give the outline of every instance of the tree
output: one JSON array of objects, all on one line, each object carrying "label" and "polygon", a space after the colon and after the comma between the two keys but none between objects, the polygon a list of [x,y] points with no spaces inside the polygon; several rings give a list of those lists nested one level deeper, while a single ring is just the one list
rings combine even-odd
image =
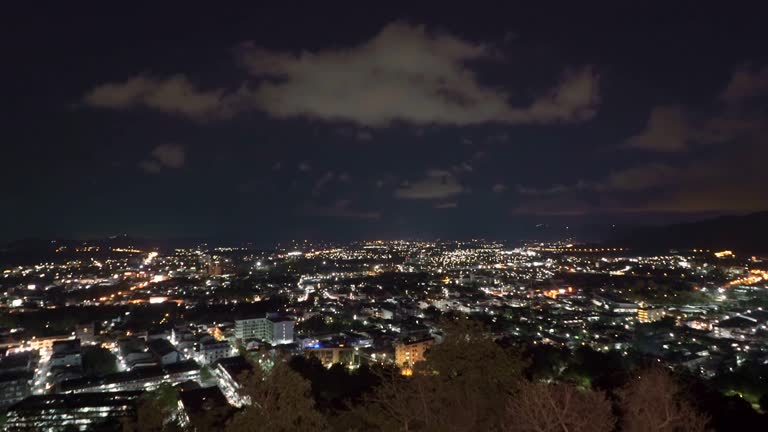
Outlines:
[{"label": "tree", "polygon": [[596,351],[587,346],[580,346],[573,353],[569,366],[563,371],[562,375],[564,379],[577,383],[583,387],[588,388],[596,388],[608,391],[618,388],[625,383],[627,379],[626,360],[618,351],[612,351],[605,353]]},{"label": "tree", "polygon": [[510,350],[506,350],[497,344],[484,326],[478,322],[463,318],[443,322],[444,341],[432,347],[427,354],[426,362],[421,365],[420,369],[454,381],[481,381],[498,385],[507,389],[513,388],[521,379],[521,371],[525,365],[518,354]]},{"label": "tree", "polygon": [[441,324],[445,335],[443,342],[434,346],[427,354],[426,361],[416,367],[416,375],[432,376],[432,382],[424,388],[433,392],[428,421],[440,430],[457,431],[486,430],[497,428],[504,421],[505,404],[509,395],[515,393],[522,380],[521,372],[525,365],[517,353],[503,348],[497,344],[484,326],[478,322],[459,317],[458,319],[447,321]]},{"label": "tree", "polygon": [[433,378],[425,375],[415,375],[411,377],[401,376],[397,370],[390,369],[379,371],[380,383],[372,392],[364,397],[362,407],[353,413],[360,419],[359,430],[399,431],[410,432],[418,430],[424,430],[431,422],[433,415],[436,392]]},{"label": "tree", "polygon": [[186,430],[190,432],[202,432],[222,430],[224,426],[234,413],[235,408],[225,403],[221,403],[215,399],[206,399],[203,403],[199,410],[188,410],[187,413],[189,421]]},{"label": "tree", "polygon": [[510,394],[514,394],[519,386],[523,363],[518,355],[499,346],[482,324],[460,317],[442,324],[445,335],[443,342],[432,347],[427,353],[425,362],[417,363],[412,376],[401,376],[396,369],[379,371],[380,384],[364,397],[362,405],[342,416],[344,428],[355,428],[353,418],[359,419],[356,427],[360,430],[397,431],[456,431],[497,430],[504,420],[505,404]]},{"label": "tree", "polygon": [[254,432],[261,431],[288,432],[292,431],[303,432],[321,431],[325,430],[325,422],[323,417],[315,408],[315,403],[311,396],[310,383],[288,367],[283,361],[278,361],[268,374],[264,373],[258,365],[254,365],[252,372],[245,377],[241,389],[242,396],[251,402],[241,411],[236,413],[225,429],[229,432]]},{"label": "tree", "polygon": [[527,382],[522,385],[517,395],[509,399],[507,407],[507,420],[502,430],[513,432],[608,432],[612,430],[615,424],[611,403],[606,397],[604,393],[580,389],[574,385],[566,384],[549,384],[537,382]]},{"label": "tree", "polygon": [[668,371],[658,368],[644,370],[632,381],[627,384],[618,392],[622,414],[622,430],[628,432],[644,432],[648,431],[671,432],[701,432],[706,430],[706,426],[709,421],[708,417],[698,412],[684,397],[680,387],[674,378]]},{"label": "tree", "polygon": [[213,375],[209,367],[205,366],[201,368],[200,373],[200,377],[201,381],[207,381],[213,379]]},{"label": "tree", "polygon": [[82,360],[84,372],[89,375],[104,375],[116,372],[118,371],[117,364],[117,360],[116,356],[106,349],[99,346],[84,346],[82,349]]},{"label": "tree", "polygon": [[558,378],[566,367],[570,352],[566,349],[558,348],[550,345],[540,344],[528,346],[525,353],[530,362],[525,371],[526,376],[535,381],[550,381]]},{"label": "tree", "polygon": [[163,383],[156,390],[144,393],[139,400],[137,406],[137,414],[134,421],[126,421],[124,424],[124,430],[128,431],[155,432],[168,432],[181,430],[176,422],[176,413],[178,405],[178,396],[177,389],[169,384]]}]

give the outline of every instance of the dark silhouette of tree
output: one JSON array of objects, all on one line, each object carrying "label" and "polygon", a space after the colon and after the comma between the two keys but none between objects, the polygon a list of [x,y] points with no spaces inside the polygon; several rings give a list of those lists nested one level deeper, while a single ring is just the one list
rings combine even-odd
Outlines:
[{"label": "dark silhouette of tree", "polygon": [[525,352],[525,358],[529,360],[529,365],[525,368],[525,373],[528,378],[537,381],[541,380],[550,381],[558,378],[563,371],[567,366],[570,354],[568,349],[563,349],[548,345],[538,344],[536,345],[530,345]]},{"label": "dark silhouette of tree", "polygon": [[713,383],[724,393],[737,393],[746,399],[751,403],[758,403],[761,395],[768,392],[768,366],[754,361],[748,361],[743,364],[733,371],[727,370],[724,371],[713,379]]},{"label": "dark silhouette of tree", "polygon": [[556,384],[549,384],[537,382],[527,382],[522,384],[519,392],[509,400],[507,408],[507,418],[503,430],[511,432],[610,432],[614,428],[616,420],[612,412],[612,407],[611,403],[602,392],[580,389],[573,385],[560,383]]},{"label": "dark silhouette of tree", "polygon": [[212,407],[205,407],[201,412],[193,413],[188,413],[189,417],[189,424],[186,430],[190,432],[202,432],[223,430],[224,426],[233,414],[234,408],[223,406],[214,406]]},{"label": "dark silhouette of tree", "polygon": [[205,366],[201,368],[200,373],[200,377],[201,381],[207,381],[212,379],[213,378],[213,374],[208,366]]},{"label": "dark silhouette of tree", "polygon": [[109,351],[99,346],[82,346],[82,360],[84,372],[89,375],[103,375],[116,372],[118,371],[117,364],[117,357]]},{"label": "dark silhouette of tree", "polygon": [[175,415],[178,405],[178,396],[176,388],[169,384],[164,383],[156,390],[144,393],[139,400],[137,407],[136,418],[124,421],[124,431],[149,432],[172,432],[181,430],[176,421]]},{"label": "dark silhouette of tree", "polygon": [[367,365],[363,364],[355,370],[351,371],[341,364],[336,364],[326,369],[318,359],[313,357],[295,356],[288,361],[289,366],[303,377],[311,382],[313,396],[319,409],[334,411],[344,410],[347,405],[345,401],[359,402],[362,394],[371,390],[378,382],[378,378]]},{"label": "dark silhouette of tree", "polygon": [[574,382],[586,388],[594,388],[607,391],[611,391],[619,387],[625,383],[627,379],[627,366],[622,355],[615,351],[604,353],[596,351],[589,347],[585,346],[581,346],[574,351],[569,366],[562,374],[564,379],[568,381]]},{"label": "dark silhouette of tree", "polygon": [[644,370],[618,392],[622,414],[622,430],[628,432],[645,432],[649,431],[672,432],[700,432],[705,431],[709,418],[696,410],[685,398],[678,383],[668,371],[658,368]]},{"label": "dark silhouette of tree", "polygon": [[426,361],[417,364],[412,376],[405,377],[392,370],[382,371],[380,385],[364,398],[364,403],[356,413],[362,420],[359,430],[402,431],[469,431],[498,429],[503,423],[507,398],[516,391],[522,379],[521,374],[523,363],[518,355],[499,346],[481,324],[462,317],[442,324],[445,335],[444,341],[440,344],[433,346],[427,354]]},{"label": "dark silhouette of tree", "polygon": [[283,361],[278,361],[268,373],[264,373],[256,364],[251,372],[242,383],[241,394],[251,402],[241,411],[235,414],[233,418],[227,425],[226,430],[230,432],[255,432],[259,431],[286,432],[296,431],[301,432],[324,431],[326,427],[325,419],[315,408],[315,403],[311,396],[310,383],[289,367]]},{"label": "dark silhouette of tree", "polygon": [[397,369],[380,370],[380,383],[371,394],[365,396],[363,405],[358,409],[353,411],[351,416],[356,417],[360,423],[355,429],[360,430],[395,431],[403,431],[408,432],[424,430],[430,425],[433,415],[435,391],[434,382],[428,376],[420,375],[409,377],[402,376]]},{"label": "dark silhouette of tree", "polygon": [[509,395],[515,392],[522,381],[522,371],[525,365],[516,351],[506,350],[496,343],[487,328],[475,321],[461,317],[443,322],[444,341],[432,347],[428,353],[426,361],[416,367],[416,373],[432,377],[430,385],[422,385],[423,390],[433,392],[433,409],[429,410],[431,424],[441,430],[454,431],[487,430],[498,427],[504,420],[505,403]]}]

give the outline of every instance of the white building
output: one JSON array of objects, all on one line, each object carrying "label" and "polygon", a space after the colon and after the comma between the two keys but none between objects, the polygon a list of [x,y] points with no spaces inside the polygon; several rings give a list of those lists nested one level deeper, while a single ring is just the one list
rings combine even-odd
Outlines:
[{"label": "white building", "polygon": [[200,346],[196,356],[199,363],[204,364],[210,364],[220,359],[230,357],[232,354],[232,348],[228,341],[210,341],[212,342],[202,343]]},{"label": "white building", "polygon": [[259,339],[274,345],[293,343],[293,333],[294,321],[286,318],[282,318],[274,315],[267,315],[267,317],[261,318],[254,318],[235,321],[235,338],[241,341],[245,341],[249,339]]}]

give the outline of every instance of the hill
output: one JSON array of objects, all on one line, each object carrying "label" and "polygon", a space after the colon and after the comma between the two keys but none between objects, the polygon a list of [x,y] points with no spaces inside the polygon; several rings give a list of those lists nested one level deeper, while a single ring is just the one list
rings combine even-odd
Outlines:
[{"label": "hill", "polygon": [[768,253],[768,211],[764,211],[745,215],[724,216],[693,222],[676,224],[658,227],[648,227],[636,228],[617,236],[609,243],[628,247],[638,250],[682,249],[699,248],[718,250],[728,249],[743,254],[763,254]]}]

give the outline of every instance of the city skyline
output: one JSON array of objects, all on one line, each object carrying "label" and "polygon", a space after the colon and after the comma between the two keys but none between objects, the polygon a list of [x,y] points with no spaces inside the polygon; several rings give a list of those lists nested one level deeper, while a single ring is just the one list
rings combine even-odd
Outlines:
[{"label": "city skyline", "polygon": [[217,9],[164,5],[115,11],[110,6],[58,5],[45,12],[17,5],[10,7],[7,37],[12,87],[1,106],[5,118],[2,181],[6,184],[0,234],[3,241],[25,238],[97,238],[123,233],[137,237],[275,241],[279,239],[470,238],[530,238],[540,222],[557,226],[660,224],[765,210],[765,98],[768,93],[768,68],[762,42],[768,35],[759,18],[766,12],[757,3],[741,8],[684,2],[660,7],[654,4],[521,6],[467,10],[446,5],[353,7],[338,5]]}]

